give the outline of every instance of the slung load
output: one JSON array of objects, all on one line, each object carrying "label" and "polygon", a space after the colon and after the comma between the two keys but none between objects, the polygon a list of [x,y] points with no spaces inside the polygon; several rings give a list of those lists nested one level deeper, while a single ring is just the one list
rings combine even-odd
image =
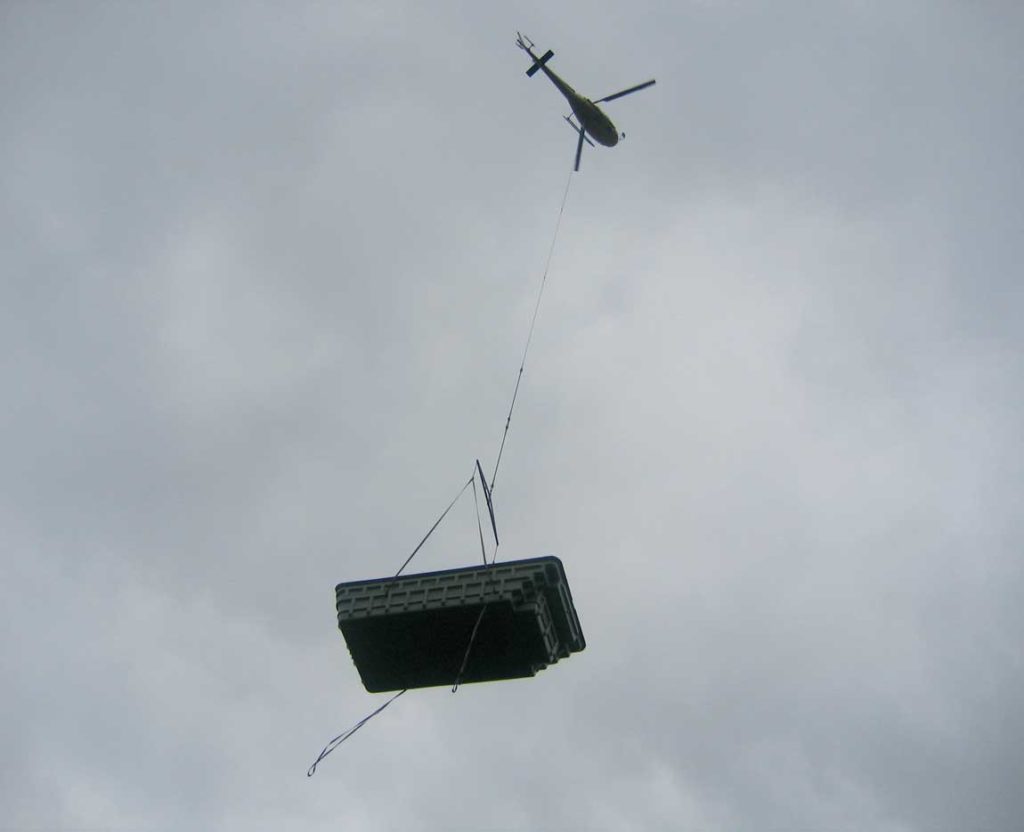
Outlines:
[{"label": "slung load", "polygon": [[335,588],[338,624],[364,685],[371,692],[529,677],[586,646],[561,560],[553,556],[542,557],[389,578],[341,583]]}]

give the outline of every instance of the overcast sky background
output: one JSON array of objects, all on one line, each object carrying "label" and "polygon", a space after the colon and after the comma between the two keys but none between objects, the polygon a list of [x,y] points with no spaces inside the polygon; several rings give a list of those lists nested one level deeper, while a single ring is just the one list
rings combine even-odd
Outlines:
[{"label": "overcast sky background", "polygon": [[[0,410],[1,827],[13,829],[703,829],[1010,830],[1024,817],[1024,681],[1022,259],[1024,12],[1013,2],[524,2],[498,11],[486,3],[12,2],[0,4],[0,368],[4,405]],[[561,556],[589,647],[530,680],[410,692],[326,761],[311,780],[304,773],[324,742],[384,701],[364,692],[334,620],[334,583],[391,574],[481,460],[490,471],[574,149],[564,101],[513,45],[517,28],[557,54],[551,67],[594,99],[654,76],[658,86],[606,106],[627,140],[612,150],[586,148],[568,203],[495,496],[503,558]],[[477,562],[473,501],[462,501],[414,563],[419,572]]]}]

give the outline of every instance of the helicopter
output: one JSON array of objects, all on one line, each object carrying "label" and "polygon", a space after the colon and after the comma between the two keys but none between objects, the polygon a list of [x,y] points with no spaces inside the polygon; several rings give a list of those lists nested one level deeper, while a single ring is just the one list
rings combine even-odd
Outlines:
[{"label": "helicopter", "polygon": [[[611,147],[618,143],[620,136],[612,122],[597,105],[614,100],[654,85],[657,82],[653,79],[593,101],[581,95],[555,73],[547,67],[547,63],[554,54],[549,48],[540,58],[533,52],[534,43],[527,37],[517,32],[517,46],[527,52],[534,62],[526,72],[527,77],[531,77],[539,71],[543,71],[569,103],[572,111],[579,123],[574,122],[571,115],[563,117],[577,133],[579,137],[576,150],[574,171],[578,171],[584,142],[594,146],[587,133],[604,146]],[[624,132],[620,138],[626,138]]]}]

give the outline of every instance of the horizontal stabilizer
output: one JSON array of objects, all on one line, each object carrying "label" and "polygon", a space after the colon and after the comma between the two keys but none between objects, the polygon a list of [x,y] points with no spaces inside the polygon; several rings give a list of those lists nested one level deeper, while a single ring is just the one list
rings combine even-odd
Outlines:
[{"label": "horizontal stabilizer", "polygon": [[533,65],[526,72],[527,76],[531,77],[555,54],[550,49],[545,52],[545,54],[535,61]]}]

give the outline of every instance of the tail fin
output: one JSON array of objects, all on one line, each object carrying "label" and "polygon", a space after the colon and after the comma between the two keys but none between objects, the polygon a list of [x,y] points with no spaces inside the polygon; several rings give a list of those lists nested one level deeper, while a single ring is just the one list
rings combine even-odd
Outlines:
[{"label": "tail fin", "polygon": [[516,43],[521,49],[528,50],[532,48],[535,44],[528,37],[517,31],[517,38]]},{"label": "tail fin", "polygon": [[549,49],[541,57],[536,59],[532,66],[526,71],[527,77],[532,77],[536,72],[540,70],[543,65],[554,55],[553,51]]}]

